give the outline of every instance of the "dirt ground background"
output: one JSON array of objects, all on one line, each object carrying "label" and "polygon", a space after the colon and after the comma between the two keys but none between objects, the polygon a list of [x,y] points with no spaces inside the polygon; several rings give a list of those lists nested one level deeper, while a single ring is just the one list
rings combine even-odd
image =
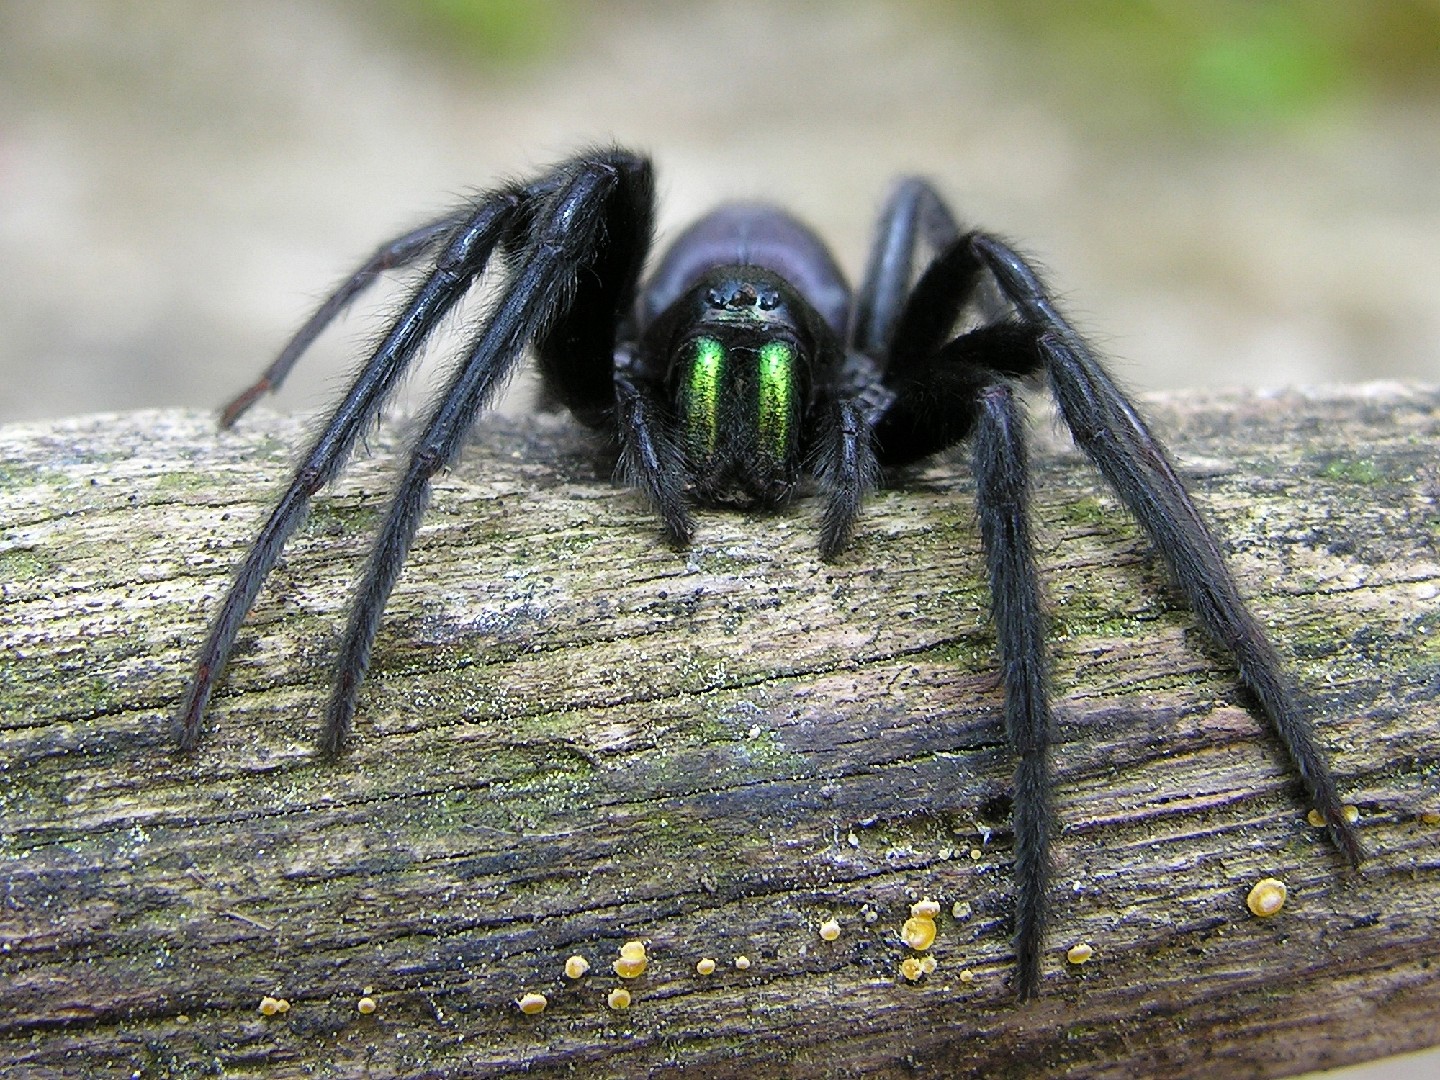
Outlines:
[{"label": "dirt ground background", "polygon": [[[599,3],[268,0],[219,5],[197,0],[18,0],[0,5],[0,421],[159,405],[216,406],[260,370],[321,294],[375,244],[498,176],[527,171],[587,142],[612,139],[653,152],[660,167],[665,232],[722,197],[768,195],[789,204],[825,232],[852,273],[861,265],[873,215],[894,174],[916,170],[936,179],[965,218],[1014,239],[1047,267],[1079,326],[1093,333],[1123,379],[1136,389],[1436,378],[1440,373],[1440,80],[1431,75],[1440,5],[1424,0],[1353,6],[1392,37],[1354,50],[1329,5],[1170,4],[1199,25],[1167,25],[1163,13],[1139,29],[1106,21],[1125,5],[751,0]],[[307,357],[276,407],[311,410],[328,400],[377,320],[357,313]],[[1364,1069],[1364,1077],[1434,1076],[1434,1056]]]},{"label": "dirt ground background", "polygon": [[[589,141],[613,139],[652,151],[659,163],[667,231],[721,197],[771,195],[793,206],[831,238],[846,268],[860,267],[875,209],[896,172],[919,171],[937,180],[966,218],[1010,237],[1043,262],[1079,324],[1094,334],[1125,381],[1138,388],[1437,377],[1440,363],[1440,140],[1434,79],[1386,80],[1405,58],[1331,56],[1340,46],[1300,22],[1254,25],[1222,10],[1212,26],[1117,28],[1046,4],[783,1],[480,4],[487,18],[466,20],[464,0],[250,0],[53,0],[0,7],[0,421],[156,405],[215,406],[260,369],[323,291],[378,242],[500,175],[526,171]],[[363,306],[305,362],[277,408],[308,409],[323,405],[376,325]],[[1427,41],[1435,18],[1394,34],[1402,50]]]}]

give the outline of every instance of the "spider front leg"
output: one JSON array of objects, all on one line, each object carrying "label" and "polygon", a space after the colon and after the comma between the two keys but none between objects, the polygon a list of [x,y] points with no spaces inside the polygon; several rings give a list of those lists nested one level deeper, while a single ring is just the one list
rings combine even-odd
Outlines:
[{"label": "spider front leg", "polygon": [[976,497],[1001,669],[1007,741],[1016,760],[1012,790],[1013,809],[1015,905],[1013,937],[1017,965],[1015,991],[1023,1001],[1038,994],[1050,878],[1050,842],[1053,820],[1049,755],[1053,723],[1048,684],[1049,667],[1039,572],[1034,559],[1028,503],[1028,469],[1023,416],[1010,378],[1036,370],[1034,335],[1011,325],[977,328],[927,355],[897,356],[892,362],[894,400],[875,428],[880,460],[893,466],[917,461],[968,437],[972,439]]},{"label": "spider front leg", "polygon": [[[337,662],[335,678],[321,737],[321,751],[332,755],[342,750],[351,730],[360,684],[368,667],[379,620],[409,550],[428,499],[432,477],[453,460],[476,417],[518,363],[527,345],[536,341],[543,376],[559,370],[561,346],[587,340],[592,368],[597,347],[613,347],[617,312],[608,311],[608,331],[595,331],[590,304],[621,304],[633,293],[633,281],[613,281],[617,268],[633,276],[645,251],[641,242],[616,259],[606,237],[617,230],[648,233],[651,192],[650,168],[646,160],[616,151],[579,157],[555,169],[554,191],[535,206],[527,231],[528,241],[515,260],[514,275],[427,422],[394,495],[356,595]],[[560,375],[564,385],[583,387],[565,403],[583,417],[603,389],[608,401],[615,391],[609,381],[583,379],[589,368]],[[593,273],[597,266],[612,273]],[[577,310],[587,317],[571,319]]]},{"label": "spider front leg", "polygon": [[[199,739],[206,706],[231,653],[237,633],[289,537],[302,520],[312,496],[339,472],[361,432],[373,421],[419,347],[485,269],[494,250],[510,227],[522,193],[504,188],[481,201],[449,235],[432,273],[420,284],[297,466],[293,478],[240,564],[201,649],[189,687],[176,718],[177,736],[181,750],[192,750]],[[316,316],[303,327],[280,357],[294,356],[318,331]],[[421,246],[419,233],[411,233],[402,253]],[[248,403],[243,394],[231,407],[237,415]],[[366,276],[364,268],[349,280],[350,285]]]},{"label": "spider front leg", "polygon": [[879,471],[873,448],[873,433],[870,421],[859,401],[845,398],[835,403],[829,417],[822,421],[821,441],[816,453],[815,471],[825,496],[825,507],[821,521],[819,551],[823,560],[834,559],[850,540],[864,494],[876,485]]},{"label": "spider front leg", "polygon": [[[1028,468],[1023,418],[1011,381],[1039,371],[1034,329],[1009,322],[987,324],[953,338],[954,326],[983,285],[983,266],[958,238],[932,259],[907,293],[903,308],[890,320],[884,380],[891,397],[875,422],[874,439],[879,463],[894,467],[918,462],[968,438],[972,439],[977,504],[1001,668],[1007,741],[1016,760],[1013,782],[1015,991],[1022,1001],[1038,994],[1048,900],[1053,816],[1049,756],[1053,723],[1047,676],[1049,668],[1039,573],[1033,555],[1028,504]],[[920,187],[911,196],[922,205],[939,197]],[[881,243],[896,246],[896,227],[881,230]],[[896,256],[884,264],[898,275],[904,262]],[[864,290],[883,289],[883,273]],[[896,220],[920,221],[918,210]]]},{"label": "spider front leg", "polygon": [[[894,328],[884,380],[895,397],[875,426],[877,448],[882,464],[904,464],[944,448],[974,432],[977,491],[1005,678],[1007,729],[1018,758],[1015,799],[1018,991],[1023,998],[1036,991],[1044,919],[1049,783],[1045,759],[1050,719],[1044,684],[1044,651],[1038,592],[1024,509],[1024,459],[1018,417],[1005,379],[1045,372],[1065,420],[1078,443],[1146,530],[1206,631],[1235,657],[1241,678],[1270,719],[1327,824],[1331,838],[1353,866],[1364,854],[1343,809],[1332,775],[1277,653],[1245,605],[1215,541],[1158,441],[1080,338],[1059,314],[1032,268],[996,238],[972,232],[933,259],[912,289]],[[945,334],[989,276],[1015,311],[1011,320],[988,323],[946,342]]]},{"label": "spider front leg", "polygon": [[666,423],[664,398],[659,388],[632,376],[629,349],[617,356],[614,383],[616,429],[619,442],[616,469],[617,478],[625,484],[639,489],[660,517],[666,540],[675,548],[684,548],[691,542],[694,532],[693,518],[686,500],[685,481],[687,474],[683,451]]}]

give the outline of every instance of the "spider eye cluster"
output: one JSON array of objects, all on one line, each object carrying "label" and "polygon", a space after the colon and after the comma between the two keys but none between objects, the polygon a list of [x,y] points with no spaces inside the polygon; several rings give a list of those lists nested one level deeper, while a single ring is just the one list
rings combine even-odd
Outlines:
[{"label": "spider eye cluster", "polygon": [[707,291],[706,302],[714,310],[726,310],[734,312],[742,312],[747,308],[758,308],[761,312],[774,310],[782,304],[778,289],[758,285],[750,281],[727,282],[724,286],[711,288]]}]

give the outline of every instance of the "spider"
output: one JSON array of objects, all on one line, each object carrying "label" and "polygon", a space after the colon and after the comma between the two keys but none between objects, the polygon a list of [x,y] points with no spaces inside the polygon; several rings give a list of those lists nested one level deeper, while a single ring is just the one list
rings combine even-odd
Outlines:
[{"label": "spider", "polygon": [[1022,1001],[1039,992],[1053,818],[1048,752],[1052,728],[1041,586],[1032,550],[1025,434],[1017,386],[1031,377],[1044,378],[1073,437],[1149,535],[1206,632],[1233,655],[1242,681],[1274,726],[1344,858],[1357,867],[1363,854],[1330,770],[1276,652],[1243,602],[1220,551],[1161,445],[1056,305],[1035,269],[1005,242],[984,231],[963,231],[935,188],[920,178],[902,178],[882,209],[861,285],[853,292],[823,241],[790,213],[763,202],[724,204],[683,230],[642,281],[653,229],[654,189],[650,160],[618,147],[583,151],[528,180],[506,183],[382,246],[326,300],[256,383],[233,401],[220,420],[228,427],[264,392],[275,389],[318,333],[384,270],[419,263],[423,277],[321,429],[239,567],[209,631],[177,719],[179,745],[188,752],[200,738],[205,709],[257,593],[315,493],[333,479],[414,356],[450,309],[498,264],[498,296],[413,445],[350,610],[320,741],[323,754],[337,755],[346,745],[382,611],[412,542],[435,474],[453,461],[470,426],[529,350],[536,359],[545,398],[611,439],[619,475],[644,493],[675,547],[692,540],[692,504],[767,511],[784,507],[808,481],[823,499],[818,551],[833,560],[847,544],[867,487],[966,439],[972,443],[978,513],[1002,674],[1005,729],[1016,760],[1013,786],[1015,991]]}]

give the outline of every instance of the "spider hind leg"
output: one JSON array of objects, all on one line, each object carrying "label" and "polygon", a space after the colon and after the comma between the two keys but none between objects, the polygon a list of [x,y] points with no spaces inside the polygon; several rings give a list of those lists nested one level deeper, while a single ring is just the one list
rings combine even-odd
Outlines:
[{"label": "spider hind leg", "polygon": [[468,210],[461,212],[451,212],[384,243],[359,267],[327,297],[293,336],[261,377],[238,394],[222,409],[218,423],[220,429],[229,429],[263,395],[277,391],[299,358],[325,329],[349,307],[350,303],[385,271],[409,265],[433,249],[471,216]]}]

